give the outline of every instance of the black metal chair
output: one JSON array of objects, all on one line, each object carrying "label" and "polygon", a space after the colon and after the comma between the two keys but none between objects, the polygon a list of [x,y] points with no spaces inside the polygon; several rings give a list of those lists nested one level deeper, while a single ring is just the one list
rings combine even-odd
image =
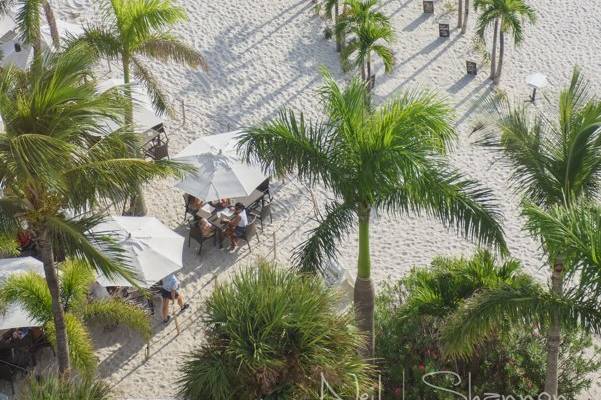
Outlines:
[{"label": "black metal chair", "polygon": [[193,239],[199,243],[199,249],[197,253],[200,257],[204,242],[212,238],[215,244],[217,239],[216,230],[213,231],[210,235],[206,236],[202,234],[201,230],[196,223],[192,223],[190,227],[188,238],[188,247],[190,247],[191,239]]},{"label": "black metal chair", "polygon": [[271,224],[273,222],[272,217],[271,206],[271,202],[268,202],[262,201],[260,206],[255,209],[250,211],[250,214],[254,217],[260,221],[261,227],[261,231],[265,230],[264,229],[264,222],[263,222],[268,216]]}]

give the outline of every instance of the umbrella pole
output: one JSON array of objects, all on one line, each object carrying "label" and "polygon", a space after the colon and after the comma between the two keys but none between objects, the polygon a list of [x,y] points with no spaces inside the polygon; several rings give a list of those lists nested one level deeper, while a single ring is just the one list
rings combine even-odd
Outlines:
[{"label": "umbrella pole", "polygon": [[175,310],[175,303],[176,303],[175,299],[172,299],[172,305],[173,305],[172,309],[172,313],[174,320],[176,328],[177,334],[178,336],[180,333],[180,329],[178,320],[177,316],[177,312]]},{"label": "umbrella pole", "polygon": [[147,341],[146,345],[145,354],[145,361],[148,361],[150,357],[150,341]]}]

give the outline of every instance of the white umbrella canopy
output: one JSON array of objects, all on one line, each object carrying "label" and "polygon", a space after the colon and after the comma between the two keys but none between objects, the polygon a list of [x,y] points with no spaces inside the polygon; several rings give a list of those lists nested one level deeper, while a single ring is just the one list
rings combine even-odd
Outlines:
[{"label": "white umbrella canopy", "polygon": [[204,153],[194,156],[190,156],[181,158],[175,157],[175,160],[187,163],[195,167],[195,171],[187,174],[183,180],[175,186],[189,194],[207,201],[216,200],[222,198],[230,198],[247,197],[267,178],[259,168],[247,164],[234,158],[221,154]]},{"label": "white umbrella canopy", "polygon": [[[158,219],[152,217],[130,217],[115,216],[95,227],[93,232],[105,234],[109,233],[115,235],[121,247],[126,251],[126,255],[129,259],[129,264],[136,274],[142,287],[149,287],[162,279],[166,276],[177,271],[183,267],[182,260],[182,255],[185,238],[163,225]],[[103,286],[132,286],[128,281],[120,277],[109,278],[99,273],[97,281]]]},{"label": "white umbrella canopy", "polygon": [[[163,120],[153,109],[152,103],[147,93],[139,82],[134,81],[129,84],[132,92],[132,96],[134,100],[134,105],[133,114],[135,126],[135,131],[139,133],[143,133],[151,129],[163,124]],[[99,92],[105,91],[115,87],[124,85],[124,80],[122,79],[108,79],[99,83],[97,86]],[[120,125],[113,121],[109,120],[106,122],[107,128],[107,132],[113,132],[119,129]]]},{"label": "white umbrella canopy", "polygon": [[216,200],[220,198],[232,198],[247,197],[264,181],[268,178],[258,166],[248,164],[240,160],[236,147],[238,142],[237,137],[242,131],[235,131],[214,135],[204,136],[194,141],[172,159],[189,163],[195,167],[196,171],[189,174],[175,186],[186,192],[206,201]]},{"label": "white umbrella canopy", "polygon": [[527,84],[534,88],[542,88],[547,86],[548,84],[547,78],[544,74],[536,72],[528,76],[527,76],[526,80]]},{"label": "white umbrella canopy", "polygon": [[[30,272],[35,272],[44,277],[44,271],[42,262],[32,257],[21,257],[17,258],[0,259],[0,282],[15,274]],[[6,308],[5,314],[0,313],[0,330],[4,330],[16,328],[41,326],[41,322],[35,320],[29,317],[29,314],[20,305],[12,304]]]},{"label": "white umbrella canopy", "polygon": [[238,142],[237,137],[243,132],[239,130],[220,134],[204,136],[195,140],[186,147],[186,148],[176,155],[176,158],[181,158],[200,155],[204,153],[223,154],[235,158],[239,158],[236,150],[236,146]]}]

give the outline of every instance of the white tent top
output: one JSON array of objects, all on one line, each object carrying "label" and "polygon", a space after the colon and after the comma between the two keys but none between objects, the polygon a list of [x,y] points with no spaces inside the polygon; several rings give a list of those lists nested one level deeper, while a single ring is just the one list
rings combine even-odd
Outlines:
[{"label": "white tent top", "polygon": [[[0,65],[5,66],[12,65],[18,68],[23,69],[27,68],[33,60],[33,50],[31,46],[23,43],[20,41],[16,32],[16,25],[11,13],[0,19],[0,35],[3,39],[0,47],[3,56],[0,60]],[[65,39],[69,37],[74,37],[82,35],[84,31],[81,26],[60,20],[56,20],[57,26],[61,39]],[[53,46],[49,25],[41,25],[41,29],[42,47],[52,50]],[[15,45],[19,45],[22,51],[16,51]]]},{"label": "white tent top", "polygon": [[[94,228],[94,232],[112,233],[117,237],[123,249],[125,249],[130,260],[130,265],[137,274],[141,286],[148,288],[166,276],[177,271],[182,268],[182,255],[185,238],[171,230],[154,217],[130,217],[114,216],[107,221]],[[103,286],[132,286],[124,278],[115,278],[111,279],[101,274],[98,277],[98,282]]]},{"label": "white tent top", "polygon": [[201,137],[190,144],[172,159],[186,162],[196,167],[196,171],[189,174],[180,182],[176,186],[185,192],[207,201],[215,200],[221,198],[234,198],[247,197],[264,181],[268,178],[259,167],[242,162],[236,152],[237,138],[242,131],[235,131],[226,133]]},{"label": "white tent top", "polygon": [[[0,259],[0,281],[7,279],[10,275],[28,272],[36,272],[44,277],[43,263],[32,257],[21,257],[17,258]],[[36,321],[29,317],[28,313],[19,305],[14,304],[7,307],[6,312],[0,315],[0,330],[4,330],[25,327],[40,326],[40,322]]]},{"label": "white tent top", "polygon": [[[135,130],[139,133],[143,133],[155,127],[163,124],[162,118],[154,112],[152,103],[147,93],[139,82],[130,82],[130,84],[134,100],[134,121],[136,125]],[[118,86],[124,86],[124,80],[122,79],[108,79],[99,83],[97,86],[98,91],[102,92]],[[109,131],[114,131],[119,129],[119,125],[112,121],[107,121]]]},{"label": "white tent top", "polygon": [[528,76],[526,79],[527,84],[535,88],[542,88],[547,86],[548,84],[547,78],[544,74],[540,73],[537,72]]}]

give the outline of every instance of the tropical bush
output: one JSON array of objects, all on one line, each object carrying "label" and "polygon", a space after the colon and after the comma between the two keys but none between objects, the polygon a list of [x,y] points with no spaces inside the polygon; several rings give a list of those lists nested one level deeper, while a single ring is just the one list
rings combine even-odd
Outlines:
[{"label": "tropical bush", "polygon": [[[371,387],[371,366],[360,359],[357,351],[364,343],[364,338],[353,325],[351,313],[337,311],[337,296],[317,277],[293,273],[266,262],[259,262],[257,267],[238,273],[230,283],[217,287],[205,303],[206,342],[190,355],[183,364],[180,385],[180,394],[187,399],[223,400],[230,399],[248,400],[263,399],[309,399],[318,398],[323,377],[341,398],[354,398],[357,383],[361,389]],[[323,398],[334,399],[330,391]]]},{"label": "tropical bush", "polygon": [[[445,348],[441,340],[441,333],[448,318],[469,298],[483,290],[501,287],[518,287],[527,283],[536,285],[531,278],[521,272],[520,264],[512,259],[499,264],[490,253],[481,250],[470,259],[436,258],[428,268],[415,269],[394,285],[388,285],[378,296],[376,309],[377,355],[381,361],[383,392],[383,399],[401,399],[403,380],[406,400],[454,399],[458,396],[428,387],[421,379],[425,374],[438,371],[454,371],[462,378],[461,385],[455,386],[455,379],[449,375],[428,378],[431,383],[463,393],[468,394],[468,375],[471,374],[472,394],[482,396],[486,392],[490,393],[531,395],[543,393],[546,365],[546,327],[536,324],[525,326],[508,326],[498,330],[484,342],[468,358],[450,359],[445,354]],[[560,350],[560,361],[563,368],[559,380],[561,394],[567,399],[572,399],[592,383],[586,376],[601,367],[601,360],[598,356],[588,357],[583,352],[592,345],[591,337],[578,330],[566,331]]]},{"label": "tropical bush", "polygon": [[29,400],[33,399],[38,400],[106,400],[110,399],[110,390],[108,385],[100,381],[95,382],[87,380],[81,381],[72,380],[64,382],[55,377],[35,378],[32,377],[27,381],[17,399],[20,400]]}]

